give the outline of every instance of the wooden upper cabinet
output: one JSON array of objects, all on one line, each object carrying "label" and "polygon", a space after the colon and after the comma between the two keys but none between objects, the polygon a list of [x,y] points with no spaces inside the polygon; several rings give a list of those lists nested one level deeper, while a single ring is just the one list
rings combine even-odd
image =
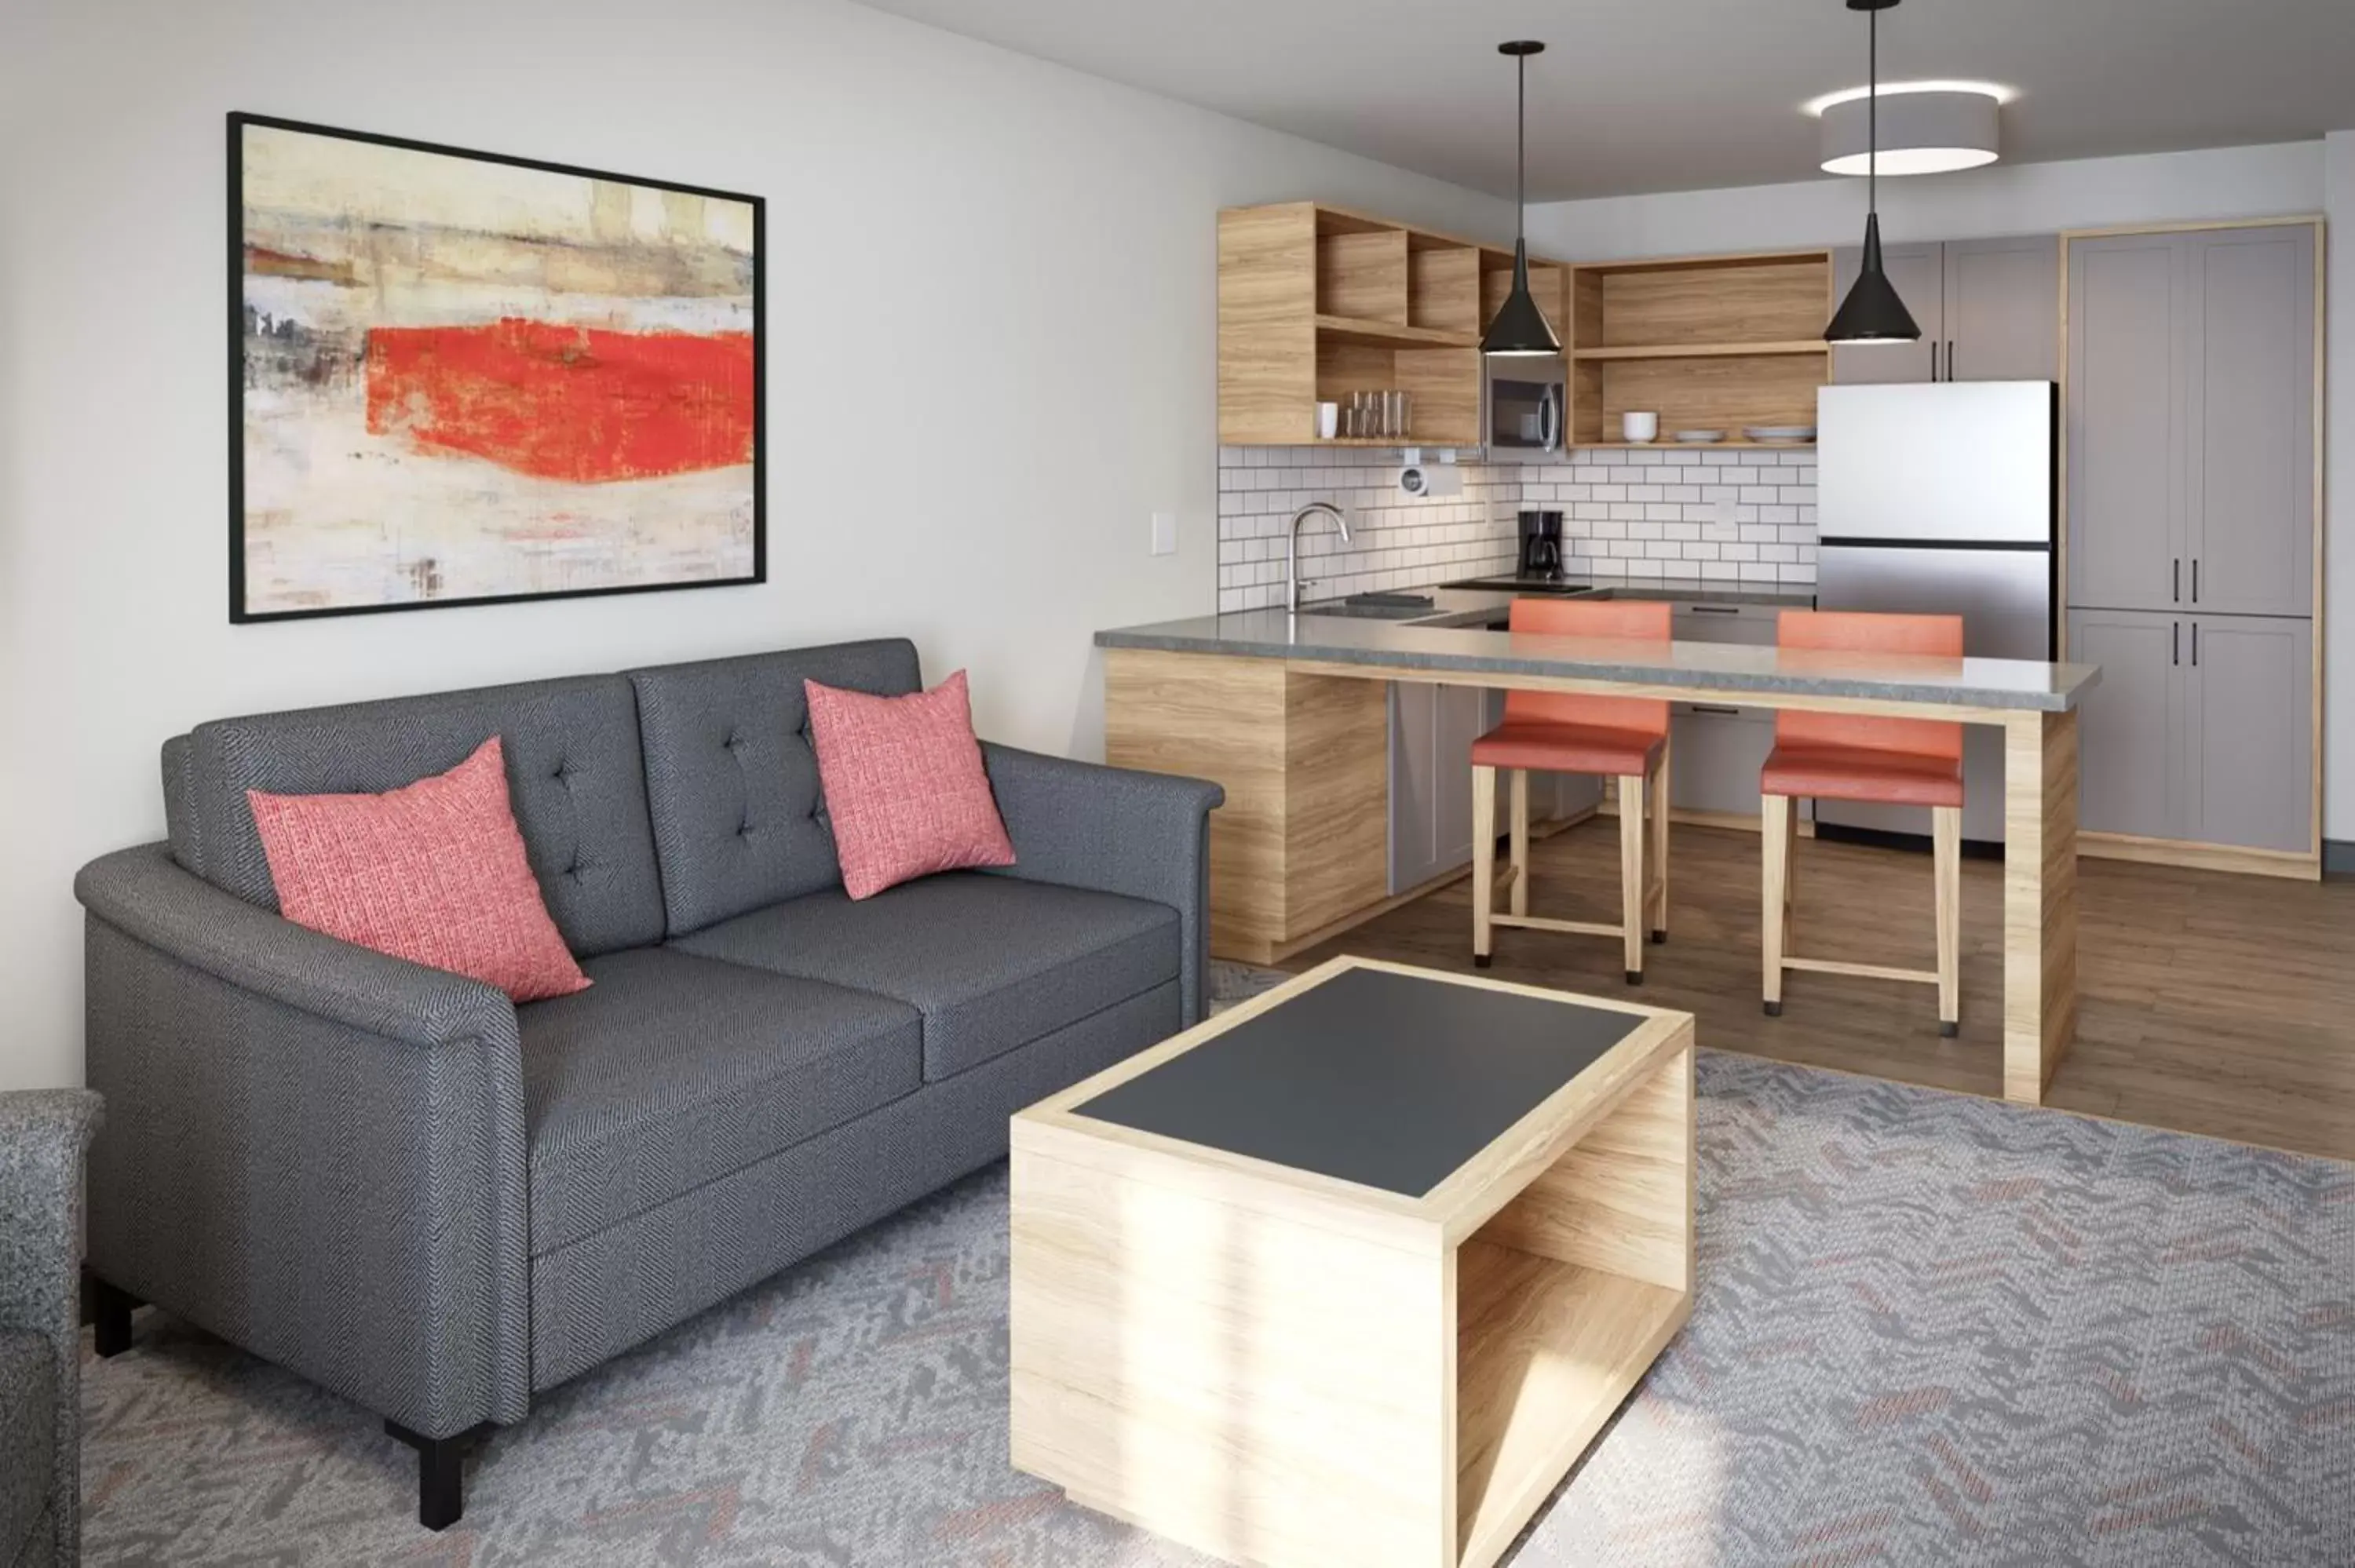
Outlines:
[{"label": "wooden upper cabinet", "polygon": [[[1481,441],[1479,334],[1503,288],[1497,268],[1509,271],[1509,251],[1316,203],[1291,203],[1223,210],[1219,217],[1219,427],[1221,444],[1318,444],[1316,403],[1346,400],[1351,391],[1403,390],[1412,398],[1411,443],[1465,447]],[[1532,287],[1550,315],[1561,308],[1564,268],[1540,261],[1532,265]],[[1340,438],[1331,444],[1396,445],[1399,441]]]}]

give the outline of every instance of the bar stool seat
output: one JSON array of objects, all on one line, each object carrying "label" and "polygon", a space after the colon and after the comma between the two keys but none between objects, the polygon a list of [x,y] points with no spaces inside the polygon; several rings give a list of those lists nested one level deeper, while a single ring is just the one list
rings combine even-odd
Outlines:
[{"label": "bar stool seat", "polygon": [[[1628,983],[1641,983],[1646,940],[1665,941],[1668,927],[1668,704],[1662,700],[1508,690],[1501,722],[1470,747],[1474,841],[1474,963],[1488,968],[1497,927],[1614,938],[1622,942]],[[1615,924],[1540,916],[1529,911],[1529,778],[1531,771],[1593,775],[1616,779],[1621,845],[1621,917]],[[1510,609],[1509,628],[1517,636],[1576,637],[1664,644],[1672,639],[1672,615],[1666,602],[1520,599]],[[1497,911],[1496,831],[1499,774],[1509,779],[1509,861],[1504,874],[1508,907]]]},{"label": "bar stool seat", "polygon": [[1761,789],[1767,794],[1938,808],[1960,808],[1964,802],[1964,781],[1960,760],[1871,747],[1816,745],[1778,745],[1772,750],[1762,769]]},{"label": "bar stool seat", "polygon": [[1475,741],[1470,757],[1475,766],[1620,777],[1648,773],[1666,745],[1665,738],[1640,731],[1580,724],[1508,719]]}]

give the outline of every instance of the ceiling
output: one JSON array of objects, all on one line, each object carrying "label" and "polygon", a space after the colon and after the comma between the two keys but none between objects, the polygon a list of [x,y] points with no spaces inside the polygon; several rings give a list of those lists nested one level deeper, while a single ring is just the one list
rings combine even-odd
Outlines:
[{"label": "ceiling", "polygon": [[[1511,194],[1513,72],[1494,45],[1521,36],[1551,43],[1529,66],[1529,197],[1533,201],[1785,181],[1815,175],[1817,126],[1798,107],[1817,94],[1864,81],[1866,21],[1834,0],[868,0],[877,8],[1470,187]],[[1986,79],[2020,90],[2003,113],[2004,159],[2014,163],[2305,139],[2355,125],[2355,0],[1914,0],[1881,16],[1881,77]]]}]

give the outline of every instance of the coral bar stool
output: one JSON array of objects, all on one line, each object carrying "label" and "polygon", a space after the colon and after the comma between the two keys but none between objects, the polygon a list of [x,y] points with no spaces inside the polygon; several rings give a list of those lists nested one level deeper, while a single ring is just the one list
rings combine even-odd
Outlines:
[{"label": "coral bar stool", "polygon": [[[1775,744],[1762,771],[1764,1012],[1779,1015],[1785,970],[1805,970],[1935,984],[1943,1035],[1957,1033],[1963,728],[1961,723],[1785,711],[1776,716]],[[1794,892],[1795,796],[1931,808],[1933,822],[1937,966],[1931,971],[1793,957],[1789,946]],[[1782,648],[1961,658],[1965,625],[1960,616],[1784,610],[1778,617],[1777,645]]]},{"label": "coral bar stool", "polygon": [[[1669,708],[1663,700],[1508,690],[1502,722],[1472,746],[1474,832],[1474,956],[1476,967],[1489,967],[1495,926],[1621,938],[1628,983],[1640,984],[1647,916],[1653,941],[1666,940]],[[1531,769],[1616,777],[1621,829],[1622,920],[1616,926],[1529,916],[1528,774]],[[1514,633],[1666,642],[1671,640],[1670,606],[1663,602],[1519,599],[1511,605],[1509,627]],[[1511,774],[1508,914],[1494,911],[1497,783],[1499,769]],[[1646,850],[1646,794],[1651,832]]]}]

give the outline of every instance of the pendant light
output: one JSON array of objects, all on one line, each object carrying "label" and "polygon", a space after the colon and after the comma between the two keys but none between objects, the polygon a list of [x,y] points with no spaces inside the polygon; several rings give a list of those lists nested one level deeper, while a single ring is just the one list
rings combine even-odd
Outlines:
[{"label": "pendant light", "polygon": [[1497,51],[1517,60],[1517,233],[1511,290],[1488,325],[1481,344],[1482,353],[1491,355],[1548,355],[1560,354],[1561,343],[1530,292],[1524,231],[1526,113],[1526,58],[1543,51],[1546,46],[1539,40],[1518,40],[1500,44]]},{"label": "pendant light", "polygon": [[1922,334],[1886,275],[1877,217],[1878,112],[1877,52],[1877,13],[1895,6],[1900,0],[1846,0],[1849,9],[1869,13],[1868,145],[1867,149],[1868,217],[1859,276],[1823,334],[1828,342],[1852,344],[1918,342]]}]

